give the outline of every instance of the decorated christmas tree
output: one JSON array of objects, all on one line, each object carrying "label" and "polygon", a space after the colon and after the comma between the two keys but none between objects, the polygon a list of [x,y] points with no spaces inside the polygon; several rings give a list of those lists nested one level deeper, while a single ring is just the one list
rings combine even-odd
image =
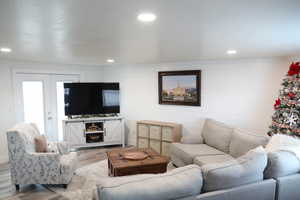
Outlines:
[{"label": "decorated christmas tree", "polygon": [[282,84],[283,88],[280,91],[279,98],[275,102],[274,106],[275,112],[272,117],[272,124],[268,133],[270,136],[278,133],[283,134],[291,135],[300,137],[300,62],[292,63],[287,74],[283,80]]}]

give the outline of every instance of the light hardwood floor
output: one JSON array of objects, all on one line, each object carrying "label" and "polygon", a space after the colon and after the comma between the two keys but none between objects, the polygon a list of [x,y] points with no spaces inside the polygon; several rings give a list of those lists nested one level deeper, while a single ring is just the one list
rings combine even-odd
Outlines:
[{"label": "light hardwood floor", "polygon": [[[7,198],[4,199],[8,200],[68,200],[68,199],[48,189],[42,185],[27,185],[25,186],[21,186],[21,190],[11,197]],[[106,152],[113,149],[118,148],[120,148],[120,146],[115,146],[113,147],[99,148],[83,149],[77,150],[78,153],[79,167],[81,167],[106,159]],[[6,166],[6,174],[8,169],[7,165],[2,165],[3,169],[2,171],[4,171],[4,166]],[[0,171],[1,173],[1,165],[0,167]]]}]

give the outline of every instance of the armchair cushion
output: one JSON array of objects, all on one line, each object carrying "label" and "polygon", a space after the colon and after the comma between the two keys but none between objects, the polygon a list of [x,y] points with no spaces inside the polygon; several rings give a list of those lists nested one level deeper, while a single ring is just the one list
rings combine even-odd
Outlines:
[{"label": "armchair cushion", "polygon": [[67,154],[70,152],[70,145],[66,142],[48,142],[48,150],[49,152],[53,152],[58,153],[62,155]]}]

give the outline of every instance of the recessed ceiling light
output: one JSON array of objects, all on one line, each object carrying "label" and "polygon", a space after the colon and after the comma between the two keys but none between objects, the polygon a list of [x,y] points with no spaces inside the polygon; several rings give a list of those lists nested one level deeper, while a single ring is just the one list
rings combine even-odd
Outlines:
[{"label": "recessed ceiling light", "polygon": [[142,22],[151,22],[156,20],[156,15],[152,13],[142,13],[138,15],[137,19]]},{"label": "recessed ceiling light", "polygon": [[2,47],[4,48],[0,48],[0,51],[3,52],[8,53],[12,51],[10,48],[8,48]]},{"label": "recessed ceiling light", "polygon": [[237,51],[232,49],[233,50],[227,50],[227,54],[229,55],[233,55],[237,53]]},{"label": "recessed ceiling light", "polygon": [[107,59],[107,62],[110,63],[114,63],[116,61],[113,59]]}]

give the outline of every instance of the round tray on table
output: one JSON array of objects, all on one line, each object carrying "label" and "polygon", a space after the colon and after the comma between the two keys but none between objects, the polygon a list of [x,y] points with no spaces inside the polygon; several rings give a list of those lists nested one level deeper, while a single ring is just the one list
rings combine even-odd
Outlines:
[{"label": "round tray on table", "polygon": [[148,154],[144,152],[140,151],[137,151],[133,152],[124,152],[122,155],[123,159],[130,160],[134,160],[132,161],[137,160],[135,161],[139,160],[143,160],[147,158],[148,156]]}]

